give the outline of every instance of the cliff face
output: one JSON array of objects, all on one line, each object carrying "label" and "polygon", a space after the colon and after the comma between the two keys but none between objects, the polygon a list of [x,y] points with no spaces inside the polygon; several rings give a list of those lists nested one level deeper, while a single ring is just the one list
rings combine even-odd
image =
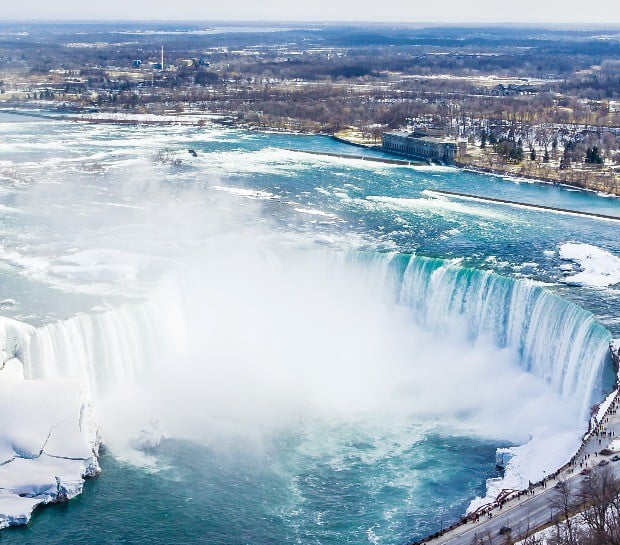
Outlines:
[{"label": "cliff face", "polygon": [[618,376],[620,369],[620,337],[619,339],[615,339],[610,342],[610,350],[612,355],[612,359],[615,371]]}]

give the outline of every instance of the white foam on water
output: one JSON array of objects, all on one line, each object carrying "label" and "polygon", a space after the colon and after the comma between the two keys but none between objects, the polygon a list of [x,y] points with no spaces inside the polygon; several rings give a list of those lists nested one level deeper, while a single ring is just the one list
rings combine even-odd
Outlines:
[{"label": "white foam on water", "polygon": [[228,186],[211,186],[211,189],[218,191],[226,192],[238,196],[246,197],[248,198],[262,200],[271,200],[277,197],[273,193],[245,188],[241,188]]},{"label": "white foam on water", "polygon": [[439,214],[462,214],[494,219],[505,219],[507,215],[484,207],[476,206],[472,206],[442,198],[411,198],[380,196],[368,196],[365,200],[397,210],[407,211],[408,210],[424,210]]},{"label": "white foam on water", "polygon": [[305,214],[330,218],[337,218],[337,216],[336,215],[319,210],[315,209],[303,208],[294,208],[295,211]]}]

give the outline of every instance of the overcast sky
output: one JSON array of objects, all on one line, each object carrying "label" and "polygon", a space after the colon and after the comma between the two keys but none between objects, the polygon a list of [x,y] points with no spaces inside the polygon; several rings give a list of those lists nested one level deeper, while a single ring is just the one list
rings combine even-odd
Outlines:
[{"label": "overcast sky", "polygon": [[0,11],[0,20],[34,19],[39,20],[178,20],[191,21],[236,20],[245,21],[262,20],[295,21],[384,21],[407,22],[528,22],[585,24],[592,23],[620,25],[620,0],[598,0],[594,2],[571,0],[519,0],[515,1],[487,0],[402,0],[381,1],[373,0],[140,0],[101,0],[93,2],[86,0],[2,0]]}]

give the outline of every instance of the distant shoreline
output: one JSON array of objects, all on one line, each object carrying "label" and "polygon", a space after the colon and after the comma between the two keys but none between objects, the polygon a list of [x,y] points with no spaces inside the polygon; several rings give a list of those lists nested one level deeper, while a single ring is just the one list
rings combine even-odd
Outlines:
[{"label": "distant shoreline", "polygon": [[[341,136],[312,130],[304,131],[295,131],[279,127],[259,127],[245,121],[237,119],[234,115],[220,112],[193,112],[178,114],[167,113],[161,114],[126,112],[100,112],[59,111],[47,110],[26,106],[11,104],[5,106],[0,104],[0,113],[3,113],[48,119],[55,119],[96,124],[137,125],[182,125],[192,127],[199,127],[210,123],[263,133],[273,132],[280,133],[330,136],[335,141],[359,148],[382,151],[381,145],[363,144]],[[506,169],[488,167],[467,162],[456,161],[453,166],[462,170],[487,174],[531,182],[548,184],[585,191],[605,194],[614,197],[620,197],[620,187],[607,189],[598,187],[591,187],[582,183],[554,179],[533,174],[523,174]],[[412,157],[406,160],[387,151],[383,150],[386,154],[395,156],[394,164],[404,164],[419,165],[424,164],[424,160]],[[391,161],[387,160],[382,162],[388,163]]]}]

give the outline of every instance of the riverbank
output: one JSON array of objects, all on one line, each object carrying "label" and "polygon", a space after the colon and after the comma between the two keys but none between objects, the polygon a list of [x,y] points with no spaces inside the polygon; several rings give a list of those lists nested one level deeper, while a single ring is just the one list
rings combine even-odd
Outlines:
[{"label": "riverbank", "polygon": [[[520,163],[504,163],[498,160],[493,161],[492,154],[483,154],[479,149],[469,146],[466,155],[454,163],[455,167],[476,172],[525,180],[560,185],[620,196],[620,174],[607,169],[596,167],[560,169],[550,165],[526,159]],[[357,134],[349,135],[343,131],[332,135],[337,141],[369,149],[382,149],[379,142],[369,137],[365,138]],[[494,166],[488,166],[486,162],[492,162]]]},{"label": "riverbank", "polygon": [[[593,179],[589,180],[575,176],[575,170],[559,171],[564,174],[543,176],[529,171],[526,173],[515,170],[513,165],[504,168],[483,166],[474,162],[468,162],[461,160],[454,163],[459,168],[475,172],[524,180],[576,188],[591,191],[608,194],[616,196],[620,196],[620,179],[616,174],[615,179],[598,174],[594,170],[592,173]],[[549,173],[554,171],[549,170]]]},{"label": "riverbank", "polygon": [[[503,489],[493,502],[480,506],[446,528],[417,541],[412,541],[409,545],[431,544],[436,545],[468,545],[479,536],[485,536],[489,545],[505,543],[506,537],[498,531],[503,528],[509,528],[510,540],[523,539],[561,520],[561,514],[553,515],[555,500],[554,488],[559,482],[570,481],[576,483],[572,490],[577,490],[584,475],[597,467],[603,459],[607,465],[610,457],[619,452],[612,448],[612,444],[620,434],[620,417],[617,410],[620,400],[620,387],[616,383],[616,389],[600,403],[596,412],[591,418],[588,430],[584,435],[578,450],[567,463],[541,480],[522,490]],[[616,371],[620,353],[620,340],[615,340],[610,342],[610,350]],[[612,461],[612,470],[620,478],[620,465]]]},{"label": "riverbank", "polygon": [[[259,125],[240,118],[228,112],[207,112],[191,111],[180,114],[172,111],[158,114],[127,112],[72,112],[61,112],[61,118],[66,120],[96,124],[145,125],[175,125],[202,126],[211,123],[252,131],[281,133],[326,135],[341,143],[365,149],[382,149],[379,142],[376,138],[353,131],[344,130],[328,134],[316,128],[284,125]],[[559,169],[526,160],[517,164],[494,161],[486,154],[481,154],[477,148],[469,147],[467,155],[455,162],[454,166],[466,170],[493,175],[570,187],[613,195],[620,196],[620,173],[594,167]],[[44,111],[35,112],[28,108],[14,104],[2,106],[5,112],[44,118],[53,116],[45,115]],[[411,164],[420,164],[424,161],[412,159]]]}]

